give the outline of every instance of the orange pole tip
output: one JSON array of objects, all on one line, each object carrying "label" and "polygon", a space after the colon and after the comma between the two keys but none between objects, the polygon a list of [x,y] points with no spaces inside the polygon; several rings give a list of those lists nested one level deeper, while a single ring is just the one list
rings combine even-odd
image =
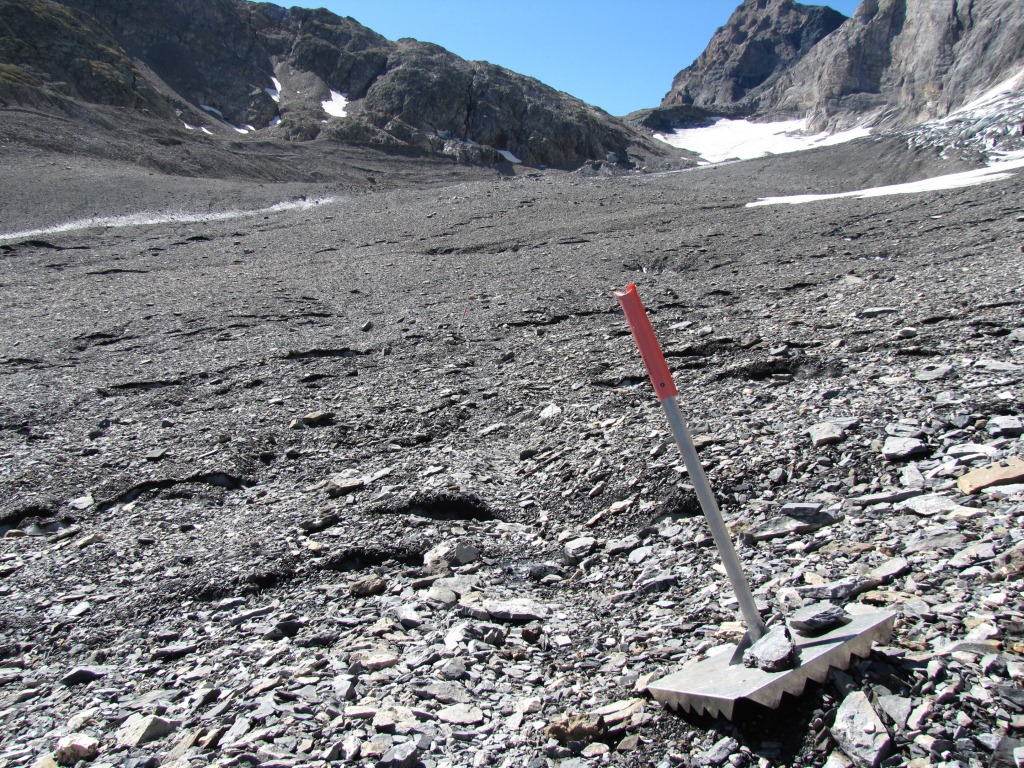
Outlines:
[{"label": "orange pole tip", "polygon": [[679,394],[659,344],[635,285],[630,283],[625,290],[615,290],[614,294],[621,305],[659,401]]}]

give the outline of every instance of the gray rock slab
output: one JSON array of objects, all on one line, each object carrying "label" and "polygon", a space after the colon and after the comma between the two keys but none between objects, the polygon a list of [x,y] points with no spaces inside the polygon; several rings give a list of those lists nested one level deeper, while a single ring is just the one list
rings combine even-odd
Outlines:
[{"label": "gray rock slab", "polygon": [[871,307],[866,307],[859,310],[858,314],[860,317],[869,319],[889,315],[899,314],[899,308],[894,306],[873,306]]},{"label": "gray rock slab", "polygon": [[876,504],[893,503],[921,494],[922,490],[915,488],[909,488],[899,489],[891,488],[875,493],[863,495],[850,500],[850,503],[860,507],[868,507]]},{"label": "gray rock slab", "polygon": [[900,576],[909,572],[910,568],[908,560],[902,557],[895,557],[887,560],[870,571],[864,576],[867,580],[875,582],[879,584],[885,584]]},{"label": "gray rock slab", "polygon": [[377,768],[408,768],[416,763],[419,751],[415,743],[407,740],[390,748],[380,759],[377,763]]},{"label": "gray rock slab", "polygon": [[568,541],[564,546],[564,552],[566,560],[570,563],[577,563],[591,553],[597,547],[597,540],[592,537],[581,537]]},{"label": "gray rock slab", "polygon": [[936,381],[941,380],[949,376],[953,371],[953,367],[945,364],[927,364],[917,369],[914,375],[915,379],[922,382]]},{"label": "gray rock slab", "polygon": [[733,754],[739,753],[740,747],[740,743],[733,738],[728,736],[721,739],[717,742],[707,751],[698,755],[695,761],[697,765],[716,767],[725,764]]},{"label": "gray rock slab", "polygon": [[94,665],[92,666],[80,666],[73,669],[60,679],[61,684],[69,687],[90,682],[104,677],[112,671],[111,667],[105,666]]},{"label": "gray rock slab", "polygon": [[913,703],[911,699],[896,695],[880,695],[877,700],[878,707],[893,723],[898,730],[904,730],[913,708]]},{"label": "gray rock slab", "polygon": [[460,726],[467,726],[478,725],[484,721],[484,714],[482,710],[477,707],[462,703],[458,703],[441,709],[437,713],[437,718],[443,722]]},{"label": "gray rock slab", "polygon": [[888,756],[892,748],[892,741],[884,725],[873,708],[865,693],[861,691],[854,691],[845,698],[837,710],[834,724],[831,729],[831,735],[845,754],[860,768],[875,768]]},{"label": "gray rock slab", "polygon": [[950,497],[937,494],[924,494],[901,502],[896,506],[897,510],[907,509],[923,517],[930,517],[954,510],[960,506]]},{"label": "gray rock slab", "polygon": [[768,540],[792,534],[800,534],[811,533],[820,529],[836,523],[837,518],[828,513],[821,512],[794,517],[785,515],[777,517],[751,527],[741,534],[743,539],[748,542],[756,542]]},{"label": "gray rock slab", "polygon": [[828,601],[823,601],[803,607],[794,612],[788,619],[789,626],[803,634],[817,634],[849,623],[850,617],[845,609]]},{"label": "gray rock slab", "polygon": [[162,738],[174,732],[180,723],[177,721],[165,719],[156,715],[149,715],[145,716],[134,716],[128,719],[119,730],[116,737],[118,744],[122,746],[133,747]]},{"label": "gray rock slab", "polygon": [[851,576],[843,579],[822,584],[803,585],[793,588],[801,598],[819,601],[834,601],[843,602],[860,593],[878,585],[876,581],[860,576]]},{"label": "gray rock slab", "polygon": [[843,429],[838,425],[829,421],[824,421],[816,424],[809,428],[808,433],[814,447],[821,447],[838,443],[844,439],[845,433]]},{"label": "gray rock slab", "polygon": [[527,622],[547,618],[550,612],[547,607],[535,601],[524,598],[514,598],[505,600],[493,599],[483,600],[483,608],[491,618],[497,621]]},{"label": "gray rock slab", "polygon": [[1019,416],[996,416],[989,419],[986,425],[986,430],[992,435],[996,437],[1016,437],[1024,435],[1024,422]]},{"label": "gray rock slab", "polygon": [[929,447],[919,439],[915,438],[889,436],[884,442],[882,449],[882,454],[885,459],[891,461],[903,461],[926,455],[931,452]]}]

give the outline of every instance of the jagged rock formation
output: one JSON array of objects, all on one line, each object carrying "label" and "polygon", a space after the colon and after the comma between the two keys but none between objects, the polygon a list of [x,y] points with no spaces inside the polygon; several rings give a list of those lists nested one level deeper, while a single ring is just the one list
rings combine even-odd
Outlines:
[{"label": "jagged rock formation", "polygon": [[[659,152],[641,133],[601,111],[535,80],[483,62],[467,62],[438,46],[412,40],[390,41],[354,21],[329,12],[229,0],[0,0],[0,103],[57,107],[66,113],[81,114],[88,104],[147,110],[150,115],[233,136],[232,128],[255,131],[273,126],[275,137],[304,140],[320,137],[387,148],[444,153],[472,161],[504,161],[513,157],[532,165],[572,167],[587,161],[626,162],[631,146]],[[321,105],[334,93],[344,94],[350,103],[345,117],[329,116]],[[283,85],[281,94],[275,92],[274,77]]]},{"label": "jagged rock formation", "polygon": [[662,102],[663,107],[694,105],[698,107],[717,109],[742,103],[747,95],[778,72],[789,67],[810,51],[820,40],[840,27],[847,17],[828,7],[801,5],[790,0],[744,0],[724,26],[718,29],[706,49],[693,64],[677,74],[670,90]]},{"label": "jagged rock formation", "polygon": [[889,127],[905,127],[950,113],[987,89],[1024,70],[1024,6],[1017,0],[953,0],[944,3],[903,0],[864,0],[852,18],[836,24],[843,17],[827,8],[805,7],[787,0],[745,0],[695,63],[678,74],[655,119],[682,105],[692,105],[710,115],[739,115],[761,117],[808,117],[810,128],[817,130],[867,124]]},{"label": "jagged rock formation", "polygon": [[802,59],[774,85],[766,101],[775,110],[808,113],[813,128],[834,128],[860,122],[902,127],[949,114],[995,84],[1024,70],[1024,6],[1016,0],[955,0],[944,4],[893,0],[864,0],[854,17]]}]

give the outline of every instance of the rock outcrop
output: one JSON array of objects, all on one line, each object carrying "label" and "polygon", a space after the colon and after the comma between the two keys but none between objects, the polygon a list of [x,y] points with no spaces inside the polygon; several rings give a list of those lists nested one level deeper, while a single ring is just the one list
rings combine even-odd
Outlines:
[{"label": "rock outcrop", "polygon": [[721,110],[735,105],[742,111],[745,97],[777,73],[790,67],[808,53],[818,42],[841,26],[848,17],[828,7],[802,5],[789,0],[744,0],[724,26],[718,29],[706,49],[693,64],[677,74],[670,90],[663,100],[662,107],[693,106]]},{"label": "rock outcrop", "polygon": [[949,114],[998,83],[1024,71],[1024,6],[1014,0],[979,0],[942,3],[917,3],[906,0],[864,0],[853,17],[800,61],[775,84],[764,105],[786,112],[806,112],[814,128],[835,128],[857,123],[902,127]]},{"label": "rock outcrop", "polygon": [[902,0],[863,0],[853,17],[845,20],[831,9],[798,5],[788,0],[745,0],[695,63],[678,74],[654,119],[688,104],[707,115],[750,116],[757,118],[808,117],[811,130],[836,129],[857,125],[905,127],[947,115],[995,85],[1024,72],[1024,6],[1016,0],[953,0],[943,3]]},{"label": "rock outcrop", "polygon": [[[594,107],[532,79],[484,62],[468,62],[436,45],[405,39],[394,43],[354,21],[325,11],[225,0],[0,0],[0,104],[49,105],[78,116],[92,104],[142,110],[193,130],[233,135],[272,128],[274,137],[296,140],[328,139],[405,151],[442,153],[460,160],[571,167],[590,161],[626,164],[632,146],[649,153],[665,153],[640,132]],[[341,96],[348,102],[344,115],[326,112],[323,104]]]}]

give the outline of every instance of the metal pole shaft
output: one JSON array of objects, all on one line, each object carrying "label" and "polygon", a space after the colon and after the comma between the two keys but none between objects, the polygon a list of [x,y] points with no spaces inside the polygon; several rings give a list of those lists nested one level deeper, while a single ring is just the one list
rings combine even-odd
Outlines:
[{"label": "metal pole shaft", "polygon": [[661,401],[704,514],[737,599],[751,639],[755,641],[766,633],[767,629],[756,607],[754,599],[742,570],[739,560],[711,488],[701,464],[695,447],[684,422],[676,397],[667,397]]}]

